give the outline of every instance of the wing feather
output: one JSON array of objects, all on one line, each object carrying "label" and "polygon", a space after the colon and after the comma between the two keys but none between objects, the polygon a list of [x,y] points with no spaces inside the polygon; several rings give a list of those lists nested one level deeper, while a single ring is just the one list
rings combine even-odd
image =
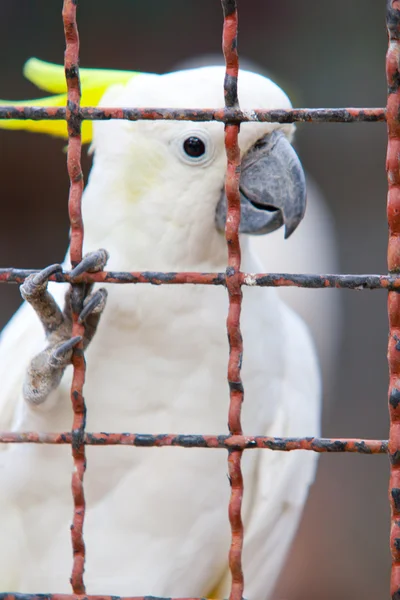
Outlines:
[{"label": "wing feather", "polygon": [[[270,597],[285,558],[299,523],[303,508],[310,486],[314,480],[317,462],[317,455],[309,451],[294,451],[288,452],[259,450],[256,476],[254,485],[245,486],[245,495],[251,495],[251,505],[245,520],[245,537],[243,555],[243,562],[246,579],[245,584],[245,597],[251,599],[264,600]],[[265,435],[291,437],[320,435],[320,390],[319,371],[314,351],[309,334],[301,320],[288,307],[285,312],[288,365],[285,379],[282,383],[281,395],[282,399],[281,409],[275,422]],[[229,596],[230,578],[228,569],[216,591],[219,597]]]}]

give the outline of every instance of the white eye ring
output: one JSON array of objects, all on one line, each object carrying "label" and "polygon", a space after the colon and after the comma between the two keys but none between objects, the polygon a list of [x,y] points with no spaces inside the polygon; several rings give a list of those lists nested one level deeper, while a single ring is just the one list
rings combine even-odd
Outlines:
[{"label": "white eye ring", "polygon": [[210,135],[204,130],[194,129],[182,132],[173,142],[177,153],[181,161],[192,166],[204,166],[209,164],[213,160],[215,151]]}]

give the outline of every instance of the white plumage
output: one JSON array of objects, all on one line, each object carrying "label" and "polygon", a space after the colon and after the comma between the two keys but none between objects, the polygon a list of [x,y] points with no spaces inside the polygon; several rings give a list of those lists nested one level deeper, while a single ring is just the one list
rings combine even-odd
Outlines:
[{"label": "white plumage", "polygon": [[[85,481],[87,513],[84,530],[87,554],[85,579],[88,593],[129,595],[204,596],[214,590],[223,598],[228,592],[227,556],[230,540],[227,512],[229,497],[226,452],[206,449],[102,447],[88,447]],[[229,396],[226,375],[228,352],[225,323],[228,306],[226,289],[209,286],[153,286],[145,285],[108,285],[108,303],[95,338],[87,350],[87,374],[84,393],[88,409],[87,431],[130,431],[148,433],[226,433]],[[84,196],[85,252],[104,246],[110,252],[109,270],[224,271],[227,263],[226,240],[215,228],[215,212],[227,170],[222,123],[97,122],[94,127],[94,163]],[[72,560],[69,527],[72,515],[70,448],[33,445],[4,446],[0,455],[0,538],[5,540],[0,549],[0,589],[25,592],[68,592]],[[243,426],[245,434],[298,436],[319,434],[320,395],[318,366],[308,332],[298,317],[282,303],[274,289],[245,288],[242,314],[244,403]],[[315,455],[310,452],[283,452],[245,451],[243,466],[245,476],[244,517],[245,529],[244,565],[246,578],[245,596],[251,600],[269,597],[295,530],[316,467]],[[33,409],[22,400],[22,383],[29,360],[46,345],[39,321],[30,306],[24,304],[4,330],[0,345],[0,429],[60,431],[71,429],[72,412],[69,397],[71,368],[44,404]],[[223,106],[223,67],[212,67],[163,75],[139,75],[125,86],[112,86],[101,101],[103,106],[150,106],[201,107]],[[242,109],[290,107],[289,99],[268,78],[242,71],[238,83]],[[201,165],[189,165],[181,153],[179,139],[197,133],[207,140],[207,160]],[[242,125],[239,141],[243,154],[261,137],[279,127],[291,138],[293,126],[250,123]],[[263,272],[248,237],[242,236],[242,271]],[[65,286],[52,283],[48,288],[62,304]]]}]

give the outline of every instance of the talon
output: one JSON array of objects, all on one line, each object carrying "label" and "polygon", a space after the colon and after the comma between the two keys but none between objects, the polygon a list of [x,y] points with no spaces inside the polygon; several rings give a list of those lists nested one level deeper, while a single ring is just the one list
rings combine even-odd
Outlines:
[{"label": "talon", "polygon": [[20,292],[23,298],[26,300],[36,295],[40,295],[47,287],[48,280],[54,273],[63,271],[61,265],[57,264],[54,264],[50,266],[37,273],[32,274],[27,277],[24,282],[20,287]]},{"label": "talon", "polygon": [[85,303],[85,305],[80,314],[78,320],[79,323],[82,323],[89,315],[93,314],[97,314],[101,313],[104,309],[106,302],[107,296],[107,292],[103,287],[94,293],[91,297],[89,297]]},{"label": "talon", "polygon": [[71,279],[73,279],[85,272],[95,272],[102,271],[109,257],[109,253],[104,249],[99,249],[98,251],[92,252],[84,256],[82,260],[75,268],[71,270],[70,275]]},{"label": "talon", "polygon": [[53,264],[44,269],[38,273],[34,275],[33,280],[32,278],[32,283],[36,286],[42,285],[43,283],[47,283],[48,279],[54,274],[57,272],[62,272],[62,266],[59,264]]},{"label": "talon", "polygon": [[82,336],[76,336],[72,338],[54,348],[49,357],[49,364],[54,367],[58,368],[66,366],[70,361],[73,348],[82,341]]}]

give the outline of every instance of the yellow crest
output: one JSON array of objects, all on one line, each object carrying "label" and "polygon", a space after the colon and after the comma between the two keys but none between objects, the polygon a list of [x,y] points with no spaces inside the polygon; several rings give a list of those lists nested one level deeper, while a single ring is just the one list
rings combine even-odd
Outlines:
[{"label": "yellow crest", "polygon": [[[40,89],[55,94],[44,98],[21,101],[10,101],[0,100],[0,105],[31,106],[66,106],[67,100],[67,90],[64,70],[63,66],[45,62],[35,58],[31,58],[25,63],[23,71],[25,77]],[[81,106],[97,106],[106,89],[111,85],[116,83],[123,84],[141,73],[130,71],[99,69],[89,69],[81,68],[80,73],[81,87],[82,91]],[[45,121],[19,120],[15,119],[11,120],[0,119],[0,128],[5,129],[25,130],[34,132],[43,133],[58,137],[67,138],[67,126],[65,121]],[[82,121],[82,143],[90,143],[92,138],[92,121]]]}]

